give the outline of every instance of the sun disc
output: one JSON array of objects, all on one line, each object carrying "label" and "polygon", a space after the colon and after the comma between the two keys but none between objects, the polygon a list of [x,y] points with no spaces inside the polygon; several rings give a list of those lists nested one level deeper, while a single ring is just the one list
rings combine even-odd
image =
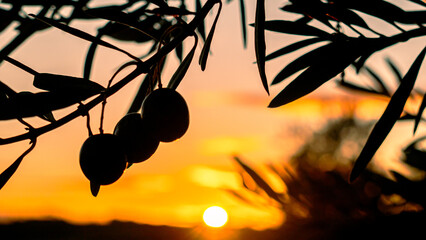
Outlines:
[{"label": "sun disc", "polygon": [[228,219],[228,215],[226,211],[222,208],[218,206],[213,206],[208,208],[204,211],[203,218],[205,224],[211,227],[215,227],[216,228],[221,227],[226,224],[226,223]]}]

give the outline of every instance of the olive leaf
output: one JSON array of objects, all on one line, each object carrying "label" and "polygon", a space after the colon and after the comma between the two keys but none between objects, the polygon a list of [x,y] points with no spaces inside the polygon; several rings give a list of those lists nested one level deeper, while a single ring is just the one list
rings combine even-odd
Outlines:
[{"label": "olive leaf", "polygon": [[426,108],[426,94],[424,94],[420,107],[419,106],[418,112],[415,118],[415,120],[413,134],[415,134],[417,130],[419,124],[422,118],[423,113],[425,108]]},{"label": "olive leaf", "polygon": [[374,71],[371,68],[367,67],[362,68],[366,70],[366,71],[379,86],[380,88],[379,93],[380,91],[383,95],[390,96],[391,96],[391,94],[389,90],[385,84],[384,85],[384,80]]},{"label": "olive leaf", "polygon": [[323,62],[329,53],[336,52],[333,48],[336,48],[337,43],[329,43],[329,44],[319,47],[305,54],[294,60],[283,68],[274,78],[272,82],[272,85],[279,83],[288,77],[297,72],[308,67],[316,62]]},{"label": "olive leaf", "polygon": [[243,46],[245,49],[247,46],[247,33],[246,20],[245,7],[244,0],[240,0],[239,2],[240,8],[241,27],[242,32]]},{"label": "olive leaf", "polygon": [[33,14],[29,14],[29,16],[33,17],[39,20],[70,34],[88,41],[92,42],[96,42],[96,43],[105,47],[110,48],[123,53],[130,57],[138,62],[142,61],[128,52],[111,44],[106,42],[80,30],[61,23],[55,20],[40,16],[37,16]]},{"label": "olive leaf", "polygon": [[65,92],[71,94],[77,95],[88,96],[86,95],[92,96],[101,92],[105,90],[104,87],[97,83],[84,78],[80,78],[76,77],[62,75],[47,73],[39,73],[34,76],[33,85],[40,89],[51,91],[58,91]]},{"label": "olive leaf", "polygon": [[283,20],[272,20],[270,21],[266,21],[265,24],[265,30],[267,30],[282,33],[299,35],[304,36],[316,36],[320,38],[326,39],[330,39],[333,38],[331,34],[327,32],[303,23]]},{"label": "olive leaf", "polygon": [[294,43],[286,46],[271,53],[266,56],[265,60],[268,61],[283,55],[293,52],[302,48],[318,42],[323,41],[323,39],[317,38],[309,38],[311,39],[307,39],[300,41]]},{"label": "olive leaf", "polygon": [[[295,61],[291,63],[293,69],[310,66],[279,93],[270,103],[268,107],[275,108],[287,104],[310,93],[335,76],[340,73],[357,59],[362,52],[365,42],[356,40],[351,41],[344,41],[332,43],[315,50],[313,51],[314,53],[312,58],[312,52],[308,54],[307,61],[300,61],[301,66],[294,64]],[[318,53],[324,53],[319,55]],[[312,61],[308,59],[313,59]]]},{"label": "olive leaf", "polygon": [[280,197],[278,193],[274,191],[268,183],[255,171],[247,165],[241,161],[239,157],[238,156],[234,156],[233,160],[234,159],[254,181],[267,195],[276,201],[280,203],[282,203],[281,197]]},{"label": "olive leaf", "polygon": [[219,16],[221,12],[222,7],[222,3],[220,1],[219,3],[219,8],[213,23],[204,45],[200,54],[199,63],[201,67],[202,71],[204,71],[205,70],[207,61],[208,55],[210,51],[211,44],[216,26]]},{"label": "olive leaf", "polygon": [[399,84],[402,81],[403,77],[399,69],[396,65],[390,58],[386,58],[385,61],[386,61],[388,65],[391,69],[393,73],[396,77],[398,81]]},{"label": "olive leaf", "polygon": [[265,0],[256,0],[256,4],[255,25],[254,23],[255,31],[255,47],[256,61],[262,84],[264,88],[269,96],[269,90],[268,83],[265,70],[265,57],[266,53],[265,32]]},{"label": "olive leaf", "polygon": [[423,150],[418,148],[417,145],[420,142],[425,140],[426,136],[424,136],[416,139],[406,147],[403,151],[405,155],[404,162],[416,168],[421,170],[426,171],[426,160],[425,155],[426,157],[426,152]]},{"label": "olive leaf", "polygon": [[[202,41],[206,41],[205,23],[203,20],[197,27],[197,31],[200,33],[201,37],[204,40]],[[196,0],[196,11],[198,12],[202,7],[201,0]]]},{"label": "olive leaf", "polygon": [[52,111],[68,107],[81,101],[86,99],[94,94],[90,93],[80,94],[76,94],[68,92],[56,91],[54,92],[40,92],[36,93],[26,92],[20,92],[9,98],[7,101],[0,104],[0,120],[4,120],[21,118],[37,116],[40,116],[48,114]]},{"label": "olive leaf", "polygon": [[5,170],[0,174],[0,191],[4,186],[6,184],[16,171],[24,158],[27,155],[33,150],[36,144],[36,139],[35,139],[33,140],[32,140],[30,148],[29,148],[19,157]]},{"label": "olive leaf", "polygon": [[382,95],[382,93],[370,88],[367,88],[363,86],[350,82],[347,81],[347,80],[339,79],[341,80],[337,80],[337,82],[340,86],[348,89],[353,91],[357,91],[363,93],[369,93],[373,94]]},{"label": "olive leaf", "polygon": [[176,71],[171,78],[171,79],[167,87],[172,89],[176,89],[185,75],[191,63],[194,56],[195,51],[198,43],[198,39],[197,35],[194,35],[195,39],[193,48],[191,50],[185,58],[181,63]]},{"label": "olive leaf", "polygon": [[194,15],[195,13],[188,10],[179,8],[177,7],[172,7],[168,6],[166,7],[160,7],[152,9],[149,9],[145,10],[145,12],[154,14],[159,15],[166,15],[179,16],[190,15]]},{"label": "olive leaf", "polygon": [[350,181],[354,181],[366,167],[396,122],[400,117],[406,102],[414,86],[419,71],[426,52],[426,48],[425,47],[415,60],[404,77],[400,85],[393,95],[388,105],[383,114],[375,125],[355,163],[350,175]]}]

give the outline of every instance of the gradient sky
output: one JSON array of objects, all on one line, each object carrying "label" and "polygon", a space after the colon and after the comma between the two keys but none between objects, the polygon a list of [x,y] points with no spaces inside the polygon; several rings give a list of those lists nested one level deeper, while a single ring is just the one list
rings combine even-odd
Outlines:
[{"label": "gradient sky", "polygon": [[[266,162],[281,162],[290,156],[302,142],[292,137],[288,129],[301,124],[316,129],[330,117],[339,117],[343,107],[351,98],[337,90],[332,82],[321,88],[319,92],[281,108],[271,110],[266,107],[271,99],[262,88],[254,62],[253,31],[249,29],[248,49],[243,49],[240,30],[237,0],[233,4],[225,5],[218,24],[206,70],[202,73],[195,59],[178,90],[186,99],[190,109],[191,121],[190,127],[184,138],[172,143],[162,143],[152,158],[127,170],[119,181],[109,186],[102,187],[98,197],[91,197],[88,180],[83,176],[78,163],[78,157],[80,146],[88,136],[85,118],[79,118],[55,131],[39,137],[36,149],[26,157],[15,175],[0,192],[0,219],[54,217],[78,223],[95,222],[105,222],[115,219],[152,224],[164,224],[178,226],[193,226],[201,223],[203,211],[209,206],[218,205],[226,209],[229,215],[228,227],[251,227],[259,229],[279,226],[286,216],[272,205],[259,207],[245,204],[233,197],[228,191],[242,189],[241,180],[232,161],[232,154],[240,154],[252,164],[259,165]],[[37,34],[11,56],[41,72],[80,76],[88,43],[58,30],[53,29]],[[105,132],[112,132],[115,124],[126,112],[141,79],[137,79],[108,100],[104,126]],[[125,56],[110,49],[98,48],[92,80],[105,84],[118,66],[128,60]],[[0,68],[1,80],[17,91],[35,91],[30,75],[7,63],[3,63]],[[391,57],[406,71],[410,65],[403,59],[413,59],[424,43],[424,39],[411,41],[409,49],[406,45],[392,48]],[[28,141],[0,147],[0,169],[6,169],[28,146]],[[372,101],[359,101],[357,113],[360,117],[371,119],[379,117],[387,103],[382,98]],[[297,39],[275,34],[267,34],[268,52],[275,50]],[[1,137],[11,136],[24,130],[23,126],[13,121],[0,122]],[[290,58],[267,64],[268,76],[273,77]],[[145,52],[146,48],[131,44],[125,44],[106,39],[137,55]],[[94,33],[95,27],[102,22],[85,23],[75,21],[72,26]],[[162,78],[166,83],[178,65],[176,60],[170,60]],[[91,112],[92,131],[98,132],[100,106]],[[269,19],[281,17],[278,6],[271,3],[267,15]],[[254,7],[250,0],[247,7],[248,23],[253,22]],[[0,35],[0,47],[4,45],[13,34],[10,30],[8,35]],[[275,96],[284,85],[271,88],[271,95]],[[397,144],[401,145],[409,141],[408,136],[399,138]],[[71,111],[66,109],[54,113],[57,118]],[[36,119],[30,119],[37,127],[44,123]],[[190,48],[193,40],[186,40],[186,51]],[[380,59],[384,55],[377,55],[371,60]],[[378,60],[378,69],[384,64]]]}]

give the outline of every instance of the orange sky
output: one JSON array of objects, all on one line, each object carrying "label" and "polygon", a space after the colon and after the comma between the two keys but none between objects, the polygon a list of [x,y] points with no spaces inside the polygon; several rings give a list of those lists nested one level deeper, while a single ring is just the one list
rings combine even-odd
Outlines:
[{"label": "orange sky", "polygon": [[[261,229],[279,226],[285,217],[282,212],[272,206],[260,208],[241,203],[226,191],[242,189],[241,181],[231,160],[232,154],[238,153],[255,163],[282,161],[298,148],[301,142],[285,138],[288,134],[286,129],[297,124],[306,124],[314,128],[325,121],[324,117],[337,116],[348,99],[339,93],[320,91],[327,94],[320,101],[318,93],[279,109],[266,109],[271,98],[262,89],[255,64],[252,38],[253,32],[249,28],[249,46],[247,50],[243,49],[239,30],[238,5],[234,3],[224,7],[214,40],[206,71],[201,72],[195,59],[187,75],[178,89],[186,99],[190,109],[191,119],[190,127],[184,138],[172,143],[162,143],[153,157],[146,162],[132,166],[117,183],[102,188],[97,199],[91,196],[88,182],[81,172],[78,162],[79,148],[87,136],[85,119],[79,118],[56,131],[40,136],[36,149],[26,157],[15,175],[0,192],[0,219],[21,218],[55,217],[78,223],[93,222],[105,222],[113,219],[126,220],[152,224],[165,224],[177,226],[193,226],[201,223],[203,211],[209,206],[218,205],[225,208],[229,215],[228,227],[250,227]],[[26,43],[11,56],[39,71],[68,75],[81,76],[82,65],[88,43],[56,30],[41,33]],[[108,100],[104,131],[112,132],[115,124],[126,111],[139,83],[139,79]],[[92,79],[104,85],[117,66],[128,60],[124,56],[111,50],[99,49]],[[0,79],[16,90],[36,90],[32,87],[31,76],[7,63],[3,63],[0,68]],[[28,146],[28,141],[0,147],[0,169],[6,169]],[[381,99],[371,102],[359,102],[358,116],[371,119],[378,118],[386,105]],[[12,121],[0,122],[1,137],[6,137],[24,131],[22,125]],[[269,76],[273,76],[288,59],[267,64]],[[269,34],[271,44],[268,48],[268,53],[286,44],[281,37],[274,39]],[[145,50],[133,44],[124,44],[111,41],[138,55]],[[97,131],[100,108],[95,108],[91,116],[92,130]],[[177,65],[173,59],[162,78],[169,79]],[[393,49],[396,56],[412,57],[402,46]],[[74,26],[93,33],[93,29],[77,21]],[[249,3],[247,10],[250,22],[254,8]],[[271,89],[273,96],[282,89],[282,85]],[[54,116],[66,114],[70,110],[60,110]],[[279,16],[276,10],[267,16]],[[35,125],[45,123],[32,119]],[[7,41],[0,38],[1,47]],[[421,42],[414,42],[413,46],[421,45]],[[325,87],[334,87],[332,82]]]}]

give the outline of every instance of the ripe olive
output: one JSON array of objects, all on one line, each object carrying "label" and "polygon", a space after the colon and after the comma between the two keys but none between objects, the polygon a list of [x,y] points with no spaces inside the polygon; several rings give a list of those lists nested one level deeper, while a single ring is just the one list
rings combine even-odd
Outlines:
[{"label": "ripe olive", "polygon": [[83,144],[80,151],[80,166],[85,176],[93,183],[101,185],[108,185],[118,180],[122,175],[127,165],[125,152],[119,138],[112,134],[97,134],[89,137]]},{"label": "ripe olive", "polygon": [[189,111],[185,100],[177,91],[167,88],[161,88],[154,91],[147,96],[143,102],[142,107],[142,118],[146,120],[147,124],[150,128],[154,137],[160,141],[165,142],[171,142],[183,136],[189,127]]},{"label": "ripe olive", "polygon": [[119,137],[123,144],[127,155],[127,161],[130,163],[138,163],[146,160],[154,154],[157,149],[159,145],[159,141],[153,138],[149,130],[149,127],[139,113],[129,113],[122,118],[116,125],[114,130],[114,134]]}]

